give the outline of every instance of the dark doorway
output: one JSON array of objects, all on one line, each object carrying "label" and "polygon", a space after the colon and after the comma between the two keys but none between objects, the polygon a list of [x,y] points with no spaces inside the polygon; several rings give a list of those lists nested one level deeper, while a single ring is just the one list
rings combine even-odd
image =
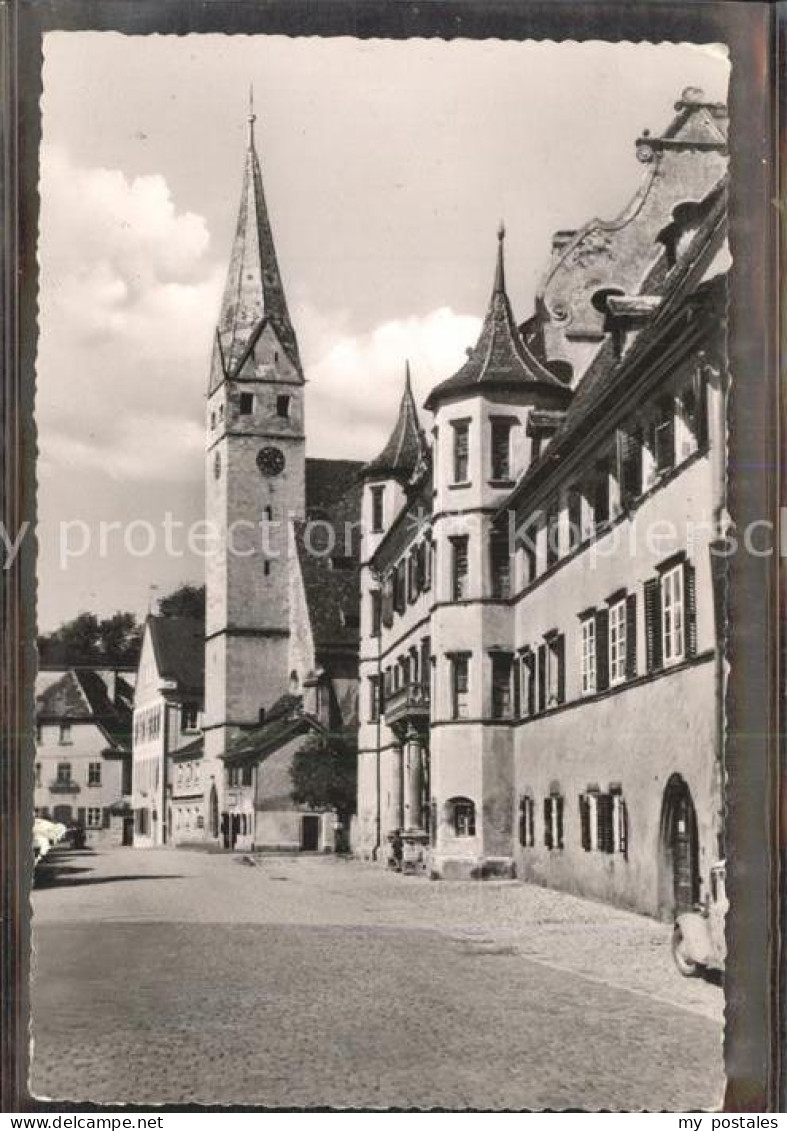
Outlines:
[{"label": "dark doorway", "polygon": [[72,807],[69,805],[59,805],[54,806],[52,819],[56,823],[69,824],[72,819]]},{"label": "dark doorway", "polygon": [[668,780],[664,794],[660,833],[661,842],[660,913],[665,917],[670,917],[692,909],[699,899],[699,851],[696,812],[688,785],[680,775],[676,774]]},{"label": "dark doorway", "polygon": [[122,846],[133,846],[134,821],[133,817],[124,817],[122,825]]},{"label": "dark doorway", "polygon": [[316,851],[319,846],[319,837],[320,817],[316,815],[304,815],[301,819],[301,851]]},{"label": "dark doorway", "polygon": [[211,788],[209,803],[209,826],[210,836],[216,840],[219,836],[220,831],[217,792],[214,783]]}]

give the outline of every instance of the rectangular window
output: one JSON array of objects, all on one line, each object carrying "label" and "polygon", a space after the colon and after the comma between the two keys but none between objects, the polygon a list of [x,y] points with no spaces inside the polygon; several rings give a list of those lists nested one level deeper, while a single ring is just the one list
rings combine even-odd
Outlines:
[{"label": "rectangular window", "polygon": [[581,644],[580,659],[581,693],[587,695],[595,693],[596,689],[596,621],[595,612],[581,620]]},{"label": "rectangular window", "polygon": [[453,483],[463,483],[468,481],[469,465],[469,422],[457,422],[453,424],[454,432],[453,467]]},{"label": "rectangular window", "polygon": [[452,547],[452,574],[451,583],[452,601],[463,600],[467,596],[468,580],[468,535],[455,537],[450,539]]},{"label": "rectangular window", "polygon": [[282,394],[277,396],[276,401],[276,410],[278,418],[289,419],[291,403],[291,397],[288,395]]},{"label": "rectangular window", "polygon": [[521,544],[523,556],[523,583],[525,586],[533,582],[538,577],[537,540],[537,531],[535,527],[530,527],[525,533]]},{"label": "rectangular window", "polygon": [[101,762],[90,762],[88,765],[88,785],[101,785]]},{"label": "rectangular window", "polygon": [[512,690],[511,686],[512,668],[512,658],[510,654],[502,653],[493,653],[491,657],[492,663],[492,717],[497,719],[510,718],[512,714]]},{"label": "rectangular window", "polygon": [[72,744],[72,729],[70,723],[61,723],[59,727],[59,743],[62,745],[68,745]]},{"label": "rectangular window", "polygon": [[89,807],[86,811],[86,822],[88,828],[100,828],[102,823],[101,818],[101,807]]},{"label": "rectangular window", "polygon": [[36,787],[41,785],[41,771],[42,767],[40,762],[35,762],[35,783]]},{"label": "rectangular window", "polygon": [[469,681],[469,655],[458,655],[451,658],[452,700],[452,718],[456,719],[467,717],[468,709]]},{"label": "rectangular window", "polygon": [[609,609],[609,650],[608,654],[609,672],[609,681],[611,685],[622,682],[626,677],[626,630],[627,626],[626,609],[626,601],[624,597],[611,605]]},{"label": "rectangular window", "polygon": [[433,566],[434,545],[429,539],[422,544],[423,564],[423,588],[426,593],[431,590]]},{"label": "rectangular window", "polygon": [[253,414],[254,408],[254,396],[252,393],[242,392],[239,398],[239,414],[244,416]]},{"label": "rectangular window", "polygon": [[463,799],[455,801],[453,808],[454,826],[454,832],[457,837],[470,837],[475,836],[475,807],[472,801]]},{"label": "rectangular window", "polygon": [[673,468],[675,464],[675,408],[673,396],[665,396],[658,401],[658,413],[654,428],[654,439],[653,444],[657,472],[665,472]]},{"label": "rectangular window", "polygon": [[251,786],[253,778],[253,769],[252,765],[248,764],[242,767],[241,776],[241,784],[244,786]]},{"label": "rectangular window", "polygon": [[397,565],[394,576],[395,580],[394,605],[396,611],[400,614],[404,612],[406,605],[406,563],[403,559]]},{"label": "rectangular window", "polygon": [[563,848],[563,797],[558,794],[552,794],[544,800],[544,839],[545,847],[550,850],[559,850]]},{"label": "rectangular window", "polygon": [[625,508],[641,495],[643,483],[643,435],[641,427],[636,427],[618,430],[617,437],[618,479],[620,490],[621,505]]},{"label": "rectangular window", "polygon": [[573,550],[581,544],[584,534],[582,520],[582,491],[575,486],[568,489],[567,498],[568,522],[568,533],[569,549]]},{"label": "rectangular window", "polygon": [[511,477],[511,433],[512,427],[511,422],[502,420],[491,420],[491,479],[497,481],[509,481]]},{"label": "rectangular window", "polygon": [[185,732],[197,730],[198,712],[197,707],[193,706],[183,706],[181,709],[181,730]]},{"label": "rectangular window", "polygon": [[490,562],[492,593],[493,599],[504,600],[511,596],[511,575],[508,539],[506,533],[493,532],[490,543]]},{"label": "rectangular window", "polygon": [[56,775],[56,779],[59,784],[66,784],[71,782],[72,778],[72,767],[70,762],[60,762],[57,764]]},{"label": "rectangular window", "polygon": [[384,523],[384,512],[383,508],[384,498],[384,485],[379,485],[371,487],[372,516],[372,533],[378,533],[383,531]]},{"label": "rectangular window", "polygon": [[684,564],[680,563],[664,573],[661,579],[662,635],[663,660],[665,664],[678,662],[684,658],[684,605],[683,582]]}]

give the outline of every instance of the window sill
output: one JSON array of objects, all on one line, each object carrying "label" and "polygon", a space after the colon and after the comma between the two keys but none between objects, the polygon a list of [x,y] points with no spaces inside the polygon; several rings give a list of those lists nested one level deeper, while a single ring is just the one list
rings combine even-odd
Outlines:
[{"label": "window sill", "polygon": [[449,490],[466,489],[472,487],[472,481],[459,481],[448,484]]},{"label": "window sill", "polygon": [[515,485],[515,480],[511,478],[490,478],[488,484],[490,487],[504,489],[512,489]]}]

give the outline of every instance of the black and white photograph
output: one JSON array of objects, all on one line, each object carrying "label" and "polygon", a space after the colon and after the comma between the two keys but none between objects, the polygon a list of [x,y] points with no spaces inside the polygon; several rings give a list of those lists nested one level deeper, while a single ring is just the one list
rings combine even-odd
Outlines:
[{"label": "black and white photograph", "polygon": [[427,39],[51,31],[44,37],[39,158],[35,743],[30,742],[34,841],[29,1092],[54,1104],[222,1105],[293,1109],[714,1111],[723,1105],[727,936],[725,565],[749,535],[731,520],[729,503],[728,226],[731,51],[722,43]]}]

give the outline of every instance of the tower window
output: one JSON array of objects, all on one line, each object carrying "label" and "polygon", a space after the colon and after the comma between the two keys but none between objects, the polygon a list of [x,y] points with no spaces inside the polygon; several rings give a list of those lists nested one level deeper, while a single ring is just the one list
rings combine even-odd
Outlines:
[{"label": "tower window", "polygon": [[254,396],[252,393],[244,392],[240,394],[239,403],[239,415],[251,415],[254,410]]},{"label": "tower window", "polygon": [[469,424],[467,421],[453,422],[454,431],[453,478],[455,483],[463,483],[468,481]]},{"label": "tower window", "polygon": [[372,532],[377,533],[383,531],[384,519],[383,505],[384,495],[384,485],[379,485],[371,488],[372,508]]},{"label": "tower window", "polygon": [[456,719],[466,717],[468,713],[469,667],[469,655],[464,653],[451,657],[451,691],[452,695],[451,710],[452,718]]},{"label": "tower window", "polygon": [[276,401],[276,408],[277,416],[284,419],[289,419],[290,415],[290,411],[291,397],[288,395],[278,395]]},{"label": "tower window", "polygon": [[456,601],[464,599],[467,595],[468,569],[468,535],[455,537],[450,539],[452,546],[452,575],[451,580],[452,600]]},{"label": "tower window", "polygon": [[511,431],[511,422],[502,420],[493,420],[491,424],[491,479],[496,480],[509,480],[511,476],[510,443]]}]

